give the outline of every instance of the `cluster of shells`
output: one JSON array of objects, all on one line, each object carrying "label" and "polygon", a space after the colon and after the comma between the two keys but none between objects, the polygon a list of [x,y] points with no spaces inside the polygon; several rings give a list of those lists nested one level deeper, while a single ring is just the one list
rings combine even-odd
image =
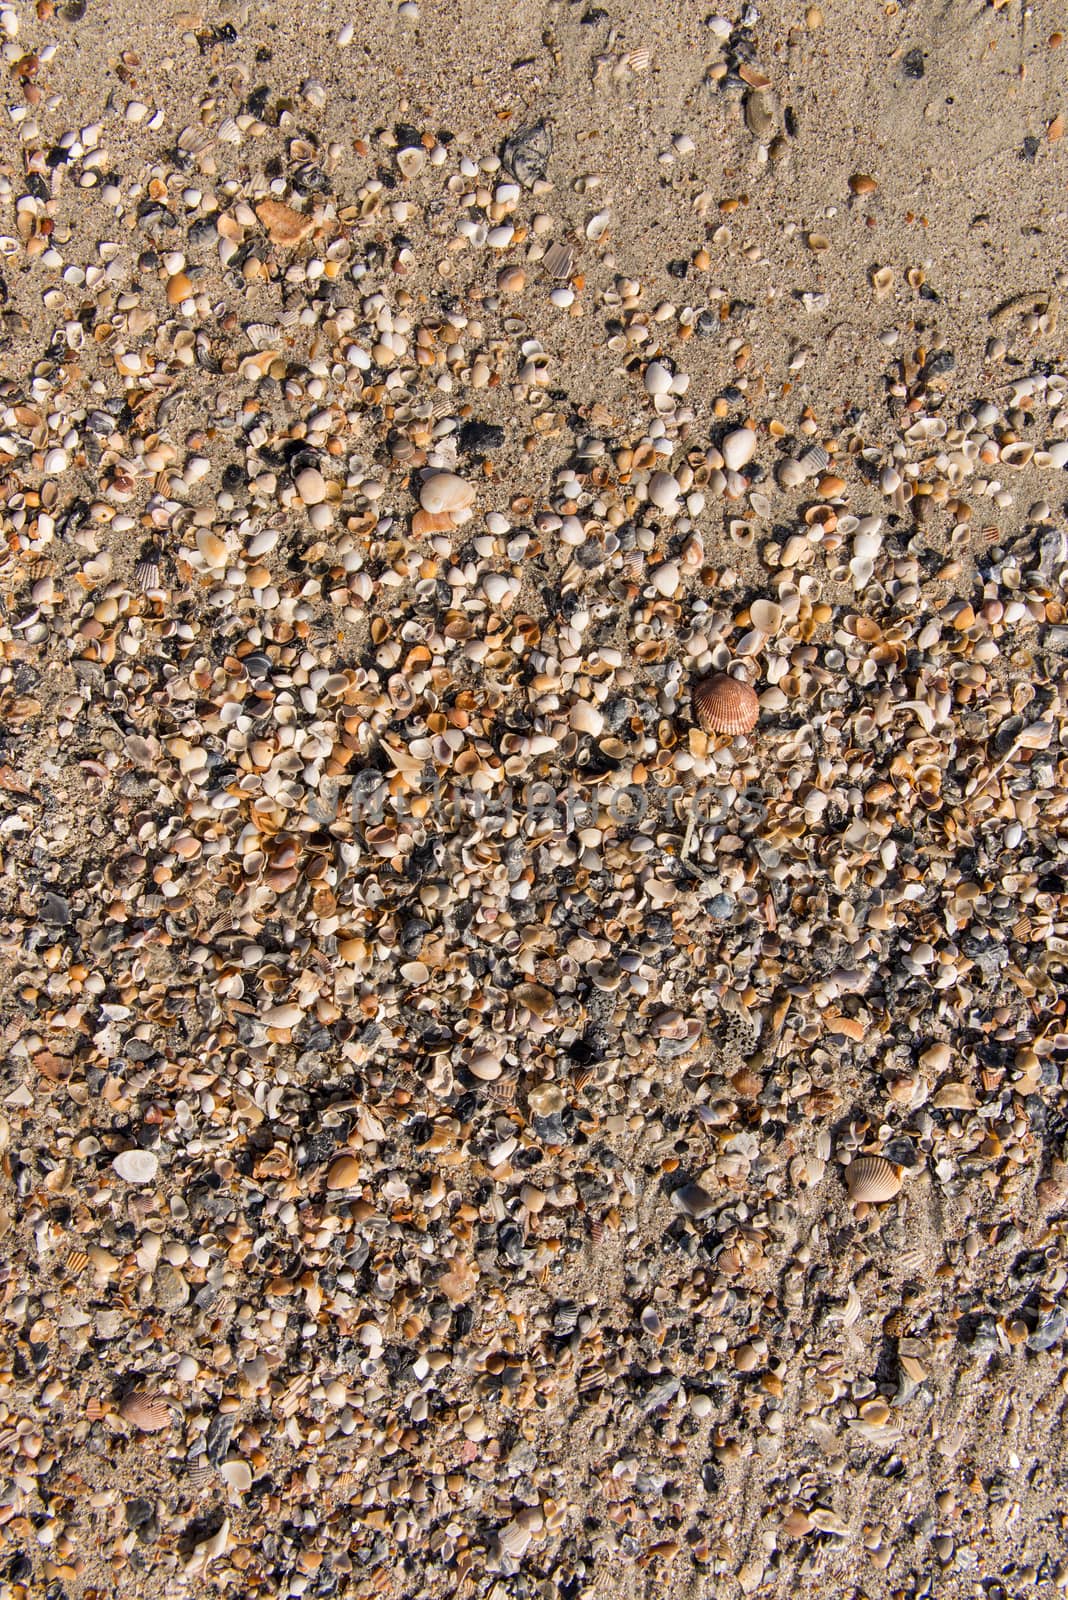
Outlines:
[{"label": "cluster of shells", "polygon": [[[1064,1163],[1053,1153],[1064,1053],[1067,551],[1054,486],[1068,461],[1068,378],[1032,353],[1026,315],[1000,322],[982,377],[993,398],[952,411],[953,362],[925,347],[892,363],[881,422],[843,425],[749,383],[726,295],[679,306],[609,265],[611,205],[560,215],[537,128],[498,155],[467,156],[415,128],[364,141],[354,182],[341,143],[313,133],[326,91],[309,81],[299,103],[229,117],[213,95],[162,161],[154,111],[125,111],[125,133],[146,132],[144,177],[113,184],[104,126],[75,129],[56,168],[29,106],[18,123],[31,185],[5,179],[15,230],[0,247],[24,266],[3,319],[22,360],[0,383],[5,766],[3,957],[16,999],[4,1046],[23,1080],[3,1105],[5,1155],[43,1287],[21,1286],[11,1314],[33,1347],[73,1352],[66,1378],[4,1384],[13,1506],[53,1520],[40,1416],[67,1407],[72,1472],[120,1442],[160,1435],[182,1480],[186,1578],[226,1562],[273,1472],[339,1567],[384,1574],[415,1550],[459,1581],[482,1568],[511,1578],[532,1551],[570,1583],[601,1559],[688,1560],[715,1576],[746,1567],[734,1513],[712,1523],[666,1470],[647,1471],[629,1444],[704,1461],[707,1494],[762,1472],[775,1547],[812,1581],[826,1543],[857,1531],[828,1504],[847,1458],[868,1463],[952,1387],[951,1306],[912,1320],[909,1205],[956,1207],[963,1250],[990,1256],[974,1343],[1008,1361],[1051,1349],[1065,1283]],[[604,328],[603,398],[574,410],[558,388],[580,315]],[[874,1378],[846,1331],[878,1323],[883,1292],[899,1304],[893,1379]],[[114,235],[84,261],[58,172],[115,212]],[[804,1473],[779,1470],[789,1403],[816,1443]],[[1043,1240],[1028,1299],[1013,1281],[1017,1217]],[[564,1458],[559,1420],[577,1409],[595,1444],[581,1468]],[[643,1545],[631,1531],[661,1489],[675,1528]],[[599,1318],[593,1263],[622,1283],[620,1319]],[[33,290],[52,324],[42,351],[17,300]],[[605,58],[612,83],[646,70],[647,51]],[[205,1530],[194,1508],[211,1494],[227,1509]],[[893,1544],[872,1524],[862,1535],[873,1560]],[[234,1585],[261,1560],[248,1539]]]}]

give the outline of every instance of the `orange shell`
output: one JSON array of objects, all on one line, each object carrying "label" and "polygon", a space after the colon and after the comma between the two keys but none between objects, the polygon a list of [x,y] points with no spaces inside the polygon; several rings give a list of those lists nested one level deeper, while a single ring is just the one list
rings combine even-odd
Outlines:
[{"label": "orange shell", "polygon": [[856,1202],[881,1203],[894,1198],[901,1189],[901,1177],[899,1169],[883,1156],[866,1156],[855,1159],[846,1169],[845,1177],[850,1198]]},{"label": "orange shell", "polygon": [[759,716],[759,699],[751,686],[725,673],[719,673],[701,681],[695,686],[693,697],[695,715],[702,729],[709,734],[722,733],[733,735],[745,734],[753,728]]}]

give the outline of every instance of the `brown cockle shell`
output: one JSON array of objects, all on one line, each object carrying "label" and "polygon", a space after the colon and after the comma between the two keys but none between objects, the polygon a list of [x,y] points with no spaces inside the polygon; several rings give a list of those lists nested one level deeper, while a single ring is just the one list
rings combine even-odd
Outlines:
[{"label": "brown cockle shell", "polygon": [[722,733],[736,735],[748,733],[756,724],[759,714],[759,699],[751,686],[725,673],[718,673],[699,682],[695,687],[693,697],[695,715],[700,726],[708,734]]}]

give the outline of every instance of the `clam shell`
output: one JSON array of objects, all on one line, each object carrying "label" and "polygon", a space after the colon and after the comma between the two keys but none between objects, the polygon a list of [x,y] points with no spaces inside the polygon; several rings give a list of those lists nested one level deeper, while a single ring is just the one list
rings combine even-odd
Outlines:
[{"label": "clam shell", "polygon": [[420,175],[426,167],[428,157],[426,151],[418,146],[410,146],[399,150],[396,155],[396,164],[403,176],[408,179],[414,178]]},{"label": "clam shell", "polygon": [[751,686],[725,673],[719,673],[698,682],[694,690],[694,711],[701,728],[708,734],[721,733],[737,735],[749,732],[756,724],[759,714],[759,699]]},{"label": "clam shell", "polygon": [[758,598],[751,603],[749,609],[751,622],[754,628],[767,635],[772,635],[778,632],[783,620],[783,607],[778,603],[765,598]]},{"label": "clam shell", "polygon": [[448,472],[437,472],[423,483],[420,490],[420,502],[422,509],[432,514],[446,513],[451,514],[466,509],[472,505],[475,499],[475,489],[458,475]]},{"label": "clam shell", "polygon": [[139,1431],[146,1433],[160,1432],[170,1426],[172,1418],[171,1406],[164,1398],[150,1394],[143,1390],[133,1390],[124,1396],[118,1407],[120,1416]]},{"label": "clam shell", "polygon": [[757,440],[755,432],[751,428],[743,427],[730,431],[722,441],[721,450],[728,471],[739,472],[752,458],[756,450]]},{"label": "clam shell", "polygon": [[897,1195],[901,1187],[901,1174],[899,1168],[882,1156],[863,1156],[854,1160],[846,1170],[845,1178],[850,1199],[857,1202],[878,1203],[889,1201]]}]

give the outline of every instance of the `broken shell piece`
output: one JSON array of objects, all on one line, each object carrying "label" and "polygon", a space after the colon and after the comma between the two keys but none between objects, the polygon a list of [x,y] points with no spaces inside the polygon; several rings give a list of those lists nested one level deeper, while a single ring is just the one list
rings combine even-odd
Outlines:
[{"label": "broken shell piece", "polygon": [[891,268],[884,266],[873,270],[870,278],[876,301],[884,301],[889,295],[893,286],[895,274]]},{"label": "broken shell piece", "polygon": [[420,175],[426,167],[428,157],[426,151],[418,146],[410,146],[399,150],[396,155],[396,164],[402,175],[408,179],[412,179]]},{"label": "broken shell piece", "polygon": [[272,243],[285,247],[292,247],[302,242],[315,228],[314,218],[297,212],[289,206],[279,201],[268,198],[255,207],[256,215],[266,231]]}]

